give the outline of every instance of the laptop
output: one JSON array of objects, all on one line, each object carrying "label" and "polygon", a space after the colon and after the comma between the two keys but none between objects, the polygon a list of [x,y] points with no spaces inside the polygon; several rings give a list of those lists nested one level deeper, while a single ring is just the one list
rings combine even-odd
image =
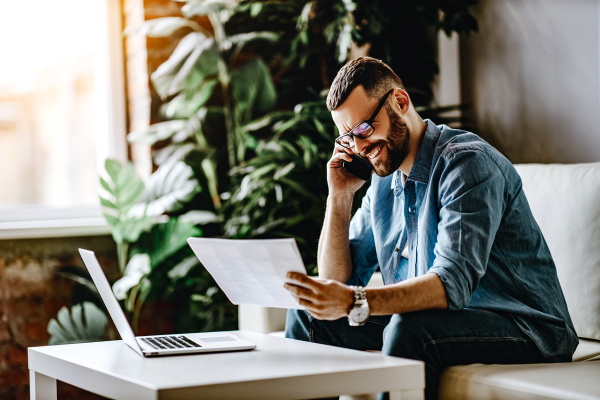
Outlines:
[{"label": "laptop", "polygon": [[167,335],[141,336],[136,337],[107,280],[94,253],[88,250],[79,249],[81,256],[121,337],[128,346],[139,354],[145,357],[164,356],[213,352],[238,351],[255,349],[256,345],[227,332],[214,332]]}]

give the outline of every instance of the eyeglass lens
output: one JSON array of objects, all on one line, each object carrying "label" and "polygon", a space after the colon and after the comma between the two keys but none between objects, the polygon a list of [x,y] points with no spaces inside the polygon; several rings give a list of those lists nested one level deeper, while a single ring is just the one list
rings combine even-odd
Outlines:
[{"label": "eyeglass lens", "polygon": [[343,146],[348,147],[352,147],[354,144],[354,137],[365,138],[369,136],[373,131],[373,127],[366,122],[362,122],[362,123],[358,125],[348,134],[342,136],[338,138],[338,142]]}]

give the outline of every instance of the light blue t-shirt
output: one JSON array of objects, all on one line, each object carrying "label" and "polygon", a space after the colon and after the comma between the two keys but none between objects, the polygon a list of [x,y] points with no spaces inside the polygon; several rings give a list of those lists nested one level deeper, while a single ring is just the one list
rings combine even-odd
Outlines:
[{"label": "light blue t-shirt", "polygon": [[[350,245],[353,263],[353,272],[348,284],[365,285],[378,267],[386,285],[432,272],[440,277],[446,289],[449,311],[460,310],[466,307],[509,313],[522,331],[535,342],[545,356],[558,361],[570,360],[578,341],[557,276],[555,265],[541,231],[532,214],[523,190],[520,177],[510,162],[499,152],[475,134],[426,121],[427,128],[411,172],[403,187],[400,171],[383,178],[373,174],[371,185],[350,225]],[[408,248],[408,260],[400,255],[406,244]]]}]

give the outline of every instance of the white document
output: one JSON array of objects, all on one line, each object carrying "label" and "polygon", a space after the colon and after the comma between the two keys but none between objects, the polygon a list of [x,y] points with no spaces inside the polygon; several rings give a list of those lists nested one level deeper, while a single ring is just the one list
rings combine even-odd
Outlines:
[{"label": "white document", "polygon": [[188,242],[195,254],[233,304],[256,305],[271,307],[297,309],[303,309],[283,286],[286,281],[286,273],[292,271],[306,274],[306,270],[294,239],[273,239],[249,240],[198,238],[189,237]]}]

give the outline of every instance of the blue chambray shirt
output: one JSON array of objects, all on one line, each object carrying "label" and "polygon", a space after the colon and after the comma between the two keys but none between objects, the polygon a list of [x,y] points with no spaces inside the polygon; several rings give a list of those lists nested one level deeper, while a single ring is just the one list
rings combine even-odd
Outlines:
[{"label": "blue chambray shirt", "polygon": [[[400,170],[385,178],[373,175],[371,185],[350,225],[350,245],[353,264],[353,272],[348,284],[364,286],[378,267],[386,285],[432,272],[440,277],[446,290],[449,310],[460,310],[466,307],[508,313],[526,335],[534,341],[545,356],[556,361],[570,361],[578,341],[557,276],[555,265],[541,231],[533,216],[522,188],[521,179],[512,165],[502,154],[476,135],[425,120],[427,128],[412,169],[403,188]],[[400,255],[407,242],[409,253],[408,261]]]}]

